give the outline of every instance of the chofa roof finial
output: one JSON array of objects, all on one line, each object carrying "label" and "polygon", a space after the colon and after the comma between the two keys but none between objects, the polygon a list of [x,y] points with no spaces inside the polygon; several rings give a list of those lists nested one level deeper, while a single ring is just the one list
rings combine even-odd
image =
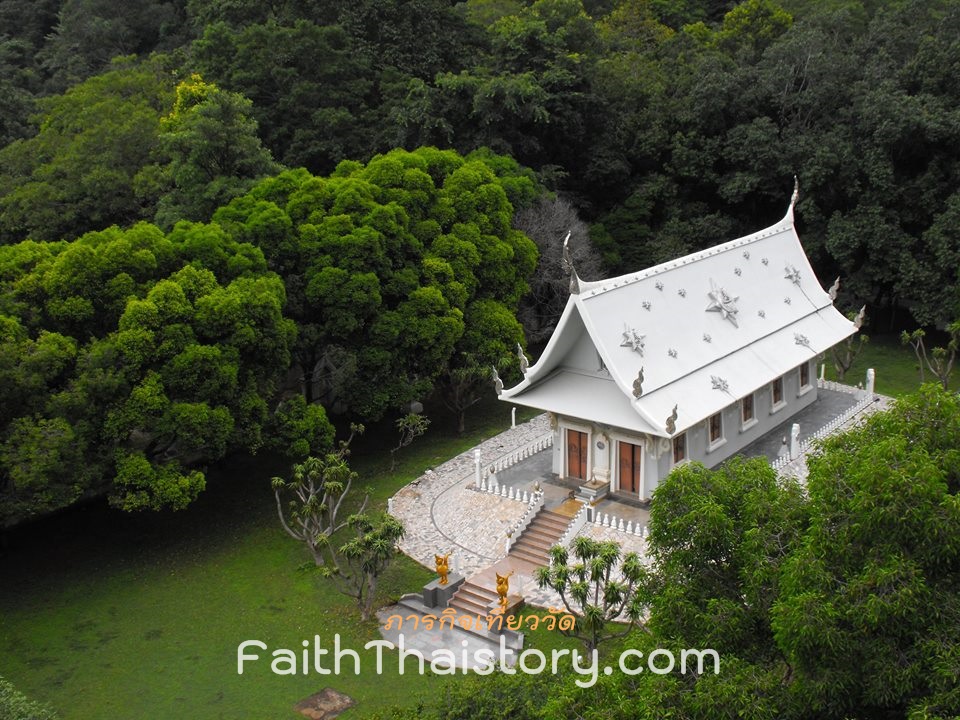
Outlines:
[{"label": "chofa roof finial", "polygon": [[525,376],[527,372],[529,367],[529,361],[524,352],[522,347],[518,341],[517,343],[517,351],[521,373]]},{"label": "chofa roof finial", "polygon": [[499,398],[503,390],[504,386],[495,366],[492,366],[492,380],[494,387],[496,393]]},{"label": "chofa roof finial", "polygon": [[569,274],[570,278],[570,283],[569,290],[571,294],[579,294],[580,290],[579,279],[573,264],[572,257],[569,245],[569,241],[571,236],[571,231],[568,230],[563,242],[562,258],[561,265],[564,272]]},{"label": "chofa roof finial", "polygon": [[799,186],[798,177],[794,174],[794,189],[792,195],[790,204],[791,210],[795,207],[797,202],[799,198]]}]

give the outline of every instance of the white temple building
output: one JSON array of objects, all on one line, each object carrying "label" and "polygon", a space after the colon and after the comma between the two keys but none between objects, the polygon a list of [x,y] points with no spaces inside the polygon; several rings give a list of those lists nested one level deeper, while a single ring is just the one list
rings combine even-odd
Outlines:
[{"label": "white temple building", "polygon": [[599,281],[582,281],[571,267],[571,295],[555,331],[538,362],[525,369],[523,381],[500,394],[501,400],[550,412],[554,435],[553,473],[603,493],[609,490],[645,501],[675,465],[692,460],[714,467],[813,402],[817,397],[816,357],[860,328],[833,307],[837,284],[825,292],[813,271],[794,227],[795,193],[784,219],[767,229],[636,273]]}]

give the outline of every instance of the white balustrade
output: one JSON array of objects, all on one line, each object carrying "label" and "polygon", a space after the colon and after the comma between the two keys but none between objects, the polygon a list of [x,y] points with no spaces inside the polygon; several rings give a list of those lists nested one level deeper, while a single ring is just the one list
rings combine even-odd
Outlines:
[{"label": "white balustrade", "polygon": [[516,543],[520,536],[543,506],[544,502],[544,493],[541,491],[535,491],[529,495],[529,500],[527,504],[527,508],[521,517],[510,530],[506,542],[506,553]]}]

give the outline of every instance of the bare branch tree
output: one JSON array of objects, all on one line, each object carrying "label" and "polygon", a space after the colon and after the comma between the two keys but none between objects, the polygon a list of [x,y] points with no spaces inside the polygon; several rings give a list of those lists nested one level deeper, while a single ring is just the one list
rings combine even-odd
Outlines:
[{"label": "bare branch tree", "polygon": [[565,235],[569,230],[571,259],[579,277],[588,280],[600,278],[603,271],[601,257],[591,243],[587,224],[580,220],[574,206],[563,198],[541,200],[516,214],[513,221],[514,227],[528,235],[536,244],[540,253],[537,266],[530,282],[531,292],[523,299],[517,316],[523,325],[528,342],[535,344],[545,341],[553,332],[566,304],[569,293],[569,276],[562,266],[562,246]]},{"label": "bare branch tree", "polygon": [[390,470],[392,473],[396,466],[396,452],[412,443],[418,437],[424,434],[427,430],[430,424],[430,419],[423,415],[412,412],[397,420],[396,426],[400,435],[397,446],[390,450],[391,465]]}]

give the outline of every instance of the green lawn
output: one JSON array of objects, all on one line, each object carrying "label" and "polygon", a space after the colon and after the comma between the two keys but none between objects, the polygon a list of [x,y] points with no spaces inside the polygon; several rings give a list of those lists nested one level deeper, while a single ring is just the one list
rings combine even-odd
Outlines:
[{"label": "green lawn", "polygon": [[[279,459],[235,457],[210,474],[209,488],[193,507],[180,513],[127,515],[94,503],[13,533],[9,550],[0,559],[0,673],[32,698],[53,704],[64,720],[106,718],[295,718],[293,703],[329,685],[356,698],[358,706],[343,717],[359,717],[394,704],[409,704],[440,689],[450,678],[397,674],[395,658],[380,678],[373,672],[375,654],[361,652],[361,674],[355,677],[350,666],[338,676],[275,676],[266,661],[248,664],[242,677],[236,671],[237,644],[255,638],[269,645],[264,657],[277,648],[301,649],[301,641],[320,636],[320,645],[332,648],[334,634],[340,633],[342,646],[360,650],[365,642],[379,638],[374,621],[363,625],[350,601],[313,573],[297,570],[308,558],[306,551],[280,531],[267,478],[287,470]],[[430,434],[401,452],[397,471],[389,475],[387,453],[373,451],[396,442],[389,424],[370,428],[356,449],[352,464],[373,488],[373,502],[382,508],[387,497],[422,472],[509,425],[509,407],[493,400],[476,409],[465,437],[453,436],[449,420],[439,415]],[[418,588],[433,575],[407,558],[400,559],[381,582],[382,603]]]},{"label": "green lawn", "polygon": [[[853,385],[864,382],[867,369],[873,367],[876,372],[876,392],[895,397],[918,390],[920,382],[917,359],[911,347],[902,345],[898,336],[885,335],[871,338],[846,375],[844,382]],[[832,354],[828,352],[826,356],[828,379],[837,379]],[[960,391],[960,371],[952,376],[951,389]],[[937,382],[928,372],[926,376],[926,382]]]}]

